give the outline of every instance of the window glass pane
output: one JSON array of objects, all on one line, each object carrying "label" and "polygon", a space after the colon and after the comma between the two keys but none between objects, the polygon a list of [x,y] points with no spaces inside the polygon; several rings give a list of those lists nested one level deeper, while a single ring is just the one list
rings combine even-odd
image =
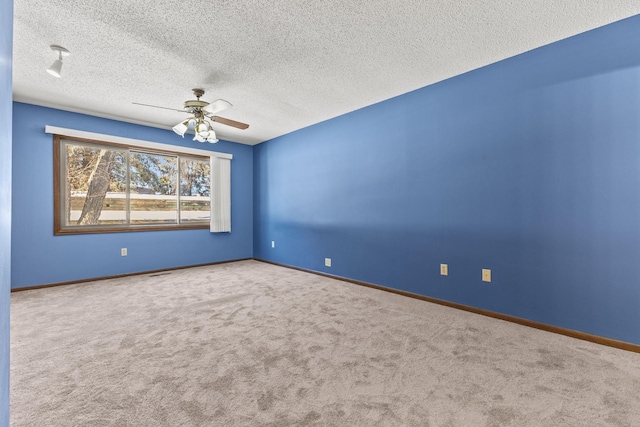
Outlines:
[{"label": "window glass pane", "polygon": [[177,224],[177,156],[154,154],[131,151],[130,156],[130,223],[138,225],[143,224]]},{"label": "window glass pane", "polygon": [[209,222],[210,218],[210,163],[208,159],[196,159],[180,157],[180,213],[181,223],[205,222]]},{"label": "window glass pane", "polygon": [[68,138],[56,135],[54,139],[57,155],[54,167],[56,175],[54,192],[56,196],[54,201],[55,217],[54,234],[68,234],[190,228],[208,228],[210,219],[211,193],[210,158],[170,152],[156,152],[142,148]]},{"label": "window glass pane", "polygon": [[81,226],[122,224],[126,223],[126,152],[95,146],[84,146],[67,143],[65,147],[65,166],[63,179],[66,181],[63,207],[63,219],[66,226]]}]

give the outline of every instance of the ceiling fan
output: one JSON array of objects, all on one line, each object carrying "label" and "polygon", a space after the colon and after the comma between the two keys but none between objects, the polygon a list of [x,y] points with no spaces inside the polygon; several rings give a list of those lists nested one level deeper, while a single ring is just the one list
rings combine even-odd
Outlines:
[{"label": "ceiling fan", "polygon": [[219,99],[210,103],[200,99],[206,92],[202,89],[196,88],[192,90],[197,99],[184,101],[184,107],[182,110],[134,102],[132,104],[165,109],[192,114],[192,116],[186,120],[179,123],[173,127],[174,132],[183,137],[187,130],[191,128],[195,134],[194,140],[201,142],[207,142],[214,143],[219,142],[211,125],[211,121],[237,128],[242,130],[247,129],[250,125],[214,115],[233,106],[226,100]]}]

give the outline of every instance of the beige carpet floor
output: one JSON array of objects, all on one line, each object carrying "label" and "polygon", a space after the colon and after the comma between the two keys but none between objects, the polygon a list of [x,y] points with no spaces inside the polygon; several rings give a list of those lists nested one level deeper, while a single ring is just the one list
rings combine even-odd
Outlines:
[{"label": "beige carpet floor", "polygon": [[602,346],[323,277],[254,261],[241,262],[30,291],[12,293],[11,382],[11,426],[527,426],[640,426],[640,355]]}]

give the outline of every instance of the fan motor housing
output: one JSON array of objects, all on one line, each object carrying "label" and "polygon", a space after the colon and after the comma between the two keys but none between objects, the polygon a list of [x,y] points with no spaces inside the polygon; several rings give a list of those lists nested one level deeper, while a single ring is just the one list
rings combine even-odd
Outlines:
[{"label": "fan motor housing", "polygon": [[202,108],[206,107],[209,103],[205,101],[197,100],[189,100],[184,102],[184,107],[187,108]]}]

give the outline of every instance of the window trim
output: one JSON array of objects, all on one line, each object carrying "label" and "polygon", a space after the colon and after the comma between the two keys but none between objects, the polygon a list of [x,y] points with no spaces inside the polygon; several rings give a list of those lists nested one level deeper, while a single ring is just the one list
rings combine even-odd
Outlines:
[{"label": "window trim", "polygon": [[[61,163],[60,152],[63,139],[77,142],[95,144],[102,146],[110,146],[127,149],[148,151],[159,154],[168,154],[208,160],[212,166],[215,160],[231,160],[233,156],[229,154],[197,149],[188,148],[146,141],[54,127],[46,125],[45,132],[53,134],[54,158],[54,235],[62,235],[151,231],[202,229],[210,228],[212,232],[216,231],[213,226],[214,203],[213,196],[211,202],[211,219],[208,223],[160,225],[149,224],[143,225],[113,226],[92,225],[75,228],[66,227],[62,224],[61,177]],[[215,175],[212,170],[210,178],[212,192],[213,188]]]}]

